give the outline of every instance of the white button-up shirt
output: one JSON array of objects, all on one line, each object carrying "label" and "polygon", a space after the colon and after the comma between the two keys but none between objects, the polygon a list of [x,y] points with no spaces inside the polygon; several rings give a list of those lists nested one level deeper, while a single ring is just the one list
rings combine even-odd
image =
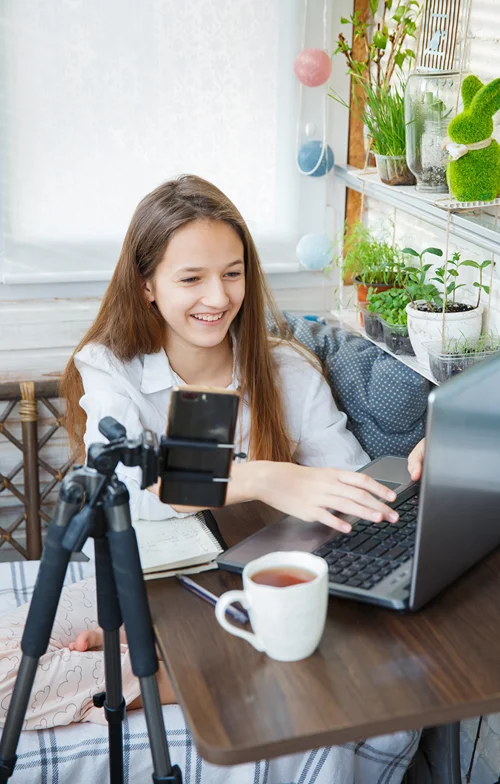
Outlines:
[{"label": "white button-up shirt", "polygon": [[[75,357],[75,363],[81,375],[85,393],[79,402],[87,415],[87,425],[84,439],[86,450],[91,443],[106,441],[97,428],[100,419],[111,415],[126,428],[128,437],[138,437],[145,428],[154,431],[159,438],[165,434],[172,387],[185,384],[171,367],[165,351],[137,357],[129,362],[122,362],[107,348],[98,344],[88,344]],[[346,429],[346,415],[337,409],[327,382],[319,371],[303,356],[287,343],[277,343],[273,349],[283,401],[288,435],[296,446],[295,459],[299,464],[357,470],[370,460],[352,433]],[[132,519],[164,519],[184,516],[161,502],[157,496],[149,491],[140,489],[141,479],[140,468],[123,466],[120,462],[117,468],[117,475],[129,489]],[[250,424],[250,413],[247,401],[241,401],[236,442],[239,451],[248,452]],[[231,388],[238,389],[238,372],[235,364]]]}]

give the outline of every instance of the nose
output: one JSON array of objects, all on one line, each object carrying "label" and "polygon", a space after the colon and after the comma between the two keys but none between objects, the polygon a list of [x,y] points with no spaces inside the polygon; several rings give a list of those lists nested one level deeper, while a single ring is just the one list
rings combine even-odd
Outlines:
[{"label": "nose", "polygon": [[215,310],[219,309],[221,310],[226,308],[230,301],[228,294],[225,287],[225,282],[218,277],[213,277],[207,283],[207,289],[203,298],[203,303],[211,309]]}]

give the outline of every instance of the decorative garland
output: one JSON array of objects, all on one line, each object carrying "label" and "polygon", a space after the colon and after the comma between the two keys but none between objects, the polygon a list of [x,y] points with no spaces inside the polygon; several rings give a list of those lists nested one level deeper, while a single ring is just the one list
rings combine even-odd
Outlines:
[{"label": "decorative garland", "polygon": [[[327,143],[327,102],[328,94],[326,86],[331,73],[331,59],[327,52],[328,10],[328,0],[323,1],[323,48],[305,48],[308,13],[308,0],[304,0],[304,17],[302,35],[302,48],[294,61],[294,72],[300,83],[299,90],[299,102],[296,129],[296,164],[300,173],[310,177],[322,177],[329,173],[333,167],[334,161],[333,151]],[[332,242],[325,232],[320,234],[312,233],[304,235],[296,246],[297,259],[302,266],[312,270],[322,270],[332,262],[333,247]],[[322,140],[311,140],[301,143],[300,135],[302,120],[304,87],[315,88],[323,86],[322,115]],[[308,137],[310,125],[306,124],[305,131]]]}]

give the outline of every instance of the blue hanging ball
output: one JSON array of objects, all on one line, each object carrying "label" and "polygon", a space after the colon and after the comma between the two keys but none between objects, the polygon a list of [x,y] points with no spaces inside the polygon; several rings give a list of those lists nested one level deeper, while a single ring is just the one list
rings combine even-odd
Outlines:
[{"label": "blue hanging ball", "polygon": [[[334,162],[334,156],[331,148],[328,144],[323,152],[323,142],[316,140],[312,140],[304,143],[300,149],[298,155],[298,165],[301,172],[309,176],[316,177],[323,176],[333,168]],[[320,159],[322,160],[317,169],[313,172]]]},{"label": "blue hanging ball", "polygon": [[328,266],[332,260],[333,252],[333,246],[331,240],[324,234],[317,234],[311,233],[303,236],[300,240],[297,246],[296,251],[297,258],[300,264],[310,270],[321,270]]}]

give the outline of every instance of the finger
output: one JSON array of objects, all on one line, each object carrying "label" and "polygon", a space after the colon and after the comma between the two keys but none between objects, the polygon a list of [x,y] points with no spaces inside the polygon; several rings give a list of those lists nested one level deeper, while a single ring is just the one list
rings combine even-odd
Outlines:
[{"label": "finger", "polygon": [[412,480],[417,482],[421,478],[422,468],[422,463],[409,462],[408,466],[408,470]]},{"label": "finger", "polygon": [[342,519],[337,517],[325,508],[318,508],[313,519],[318,521],[334,529],[343,533],[350,533],[352,529],[351,525]]},{"label": "finger", "polygon": [[408,460],[408,470],[413,481],[417,481],[421,476],[422,470],[422,466],[424,455],[424,441],[421,441],[410,454]]},{"label": "finger", "polygon": [[[363,507],[365,511],[363,513],[368,515],[369,519],[373,519],[379,521],[386,519],[392,522],[397,522],[399,515],[394,510],[387,506],[369,492],[356,487],[350,487],[339,482],[332,495],[343,497],[350,499]],[[335,508],[335,504],[329,504]],[[372,517],[375,513],[376,517]]]},{"label": "finger", "polygon": [[339,471],[336,478],[344,484],[360,488],[388,501],[394,501],[396,498],[396,493],[366,474],[348,471]]},{"label": "finger", "polygon": [[380,522],[384,519],[395,523],[399,518],[398,514],[393,510],[378,502],[378,508],[374,508],[370,505],[366,505],[356,497],[352,498],[346,497],[342,495],[329,495],[321,498],[317,505],[326,506],[330,509],[374,522]]}]

